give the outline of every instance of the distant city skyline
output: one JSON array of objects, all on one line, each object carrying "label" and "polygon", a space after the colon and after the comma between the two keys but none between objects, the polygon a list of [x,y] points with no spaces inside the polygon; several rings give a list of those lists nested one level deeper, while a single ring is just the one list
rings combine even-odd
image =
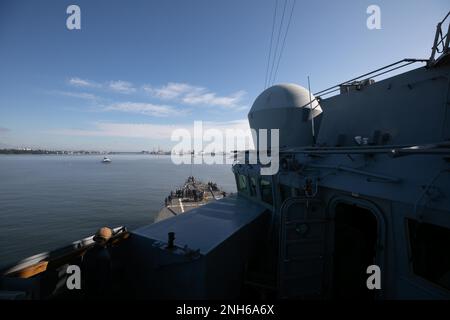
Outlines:
[{"label": "distant city skyline", "polygon": [[[37,148],[53,150],[86,150],[137,151],[158,148],[168,150],[176,143],[170,141],[171,133],[178,128],[191,129],[195,120],[202,120],[208,127],[223,130],[227,128],[248,129],[247,114],[254,100],[264,88],[272,27],[272,20],[276,1],[206,1],[130,1],[82,0],[76,1],[54,0],[40,2],[28,0],[5,0],[0,2],[0,65],[0,148]],[[278,1],[278,20],[286,3],[284,29],[288,26],[289,10],[293,8],[289,29],[274,83],[293,82],[307,87],[307,76],[311,77],[312,92],[319,90],[403,58],[429,58],[436,25],[450,8],[447,0],[361,1],[330,2],[324,0],[306,1]],[[81,8],[81,30],[67,30],[67,6],[75,4]],[[371,30],[366,25],[368,5],[378,5],[381,11],[381,29]],[[276,32],[272,40],[282,45],[285,39]]]}]

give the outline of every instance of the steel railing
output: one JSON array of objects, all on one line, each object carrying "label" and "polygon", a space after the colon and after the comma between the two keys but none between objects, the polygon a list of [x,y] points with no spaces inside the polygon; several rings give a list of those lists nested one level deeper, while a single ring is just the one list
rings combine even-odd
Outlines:
[{"label": "steel railing", "polygon": [[[450,29],[450,22],[448,21],[447,31],[444,35],[443,30],[443,26],[447,19],[450,15],[450,10],[442,21],[438,23],[433,44],[432,51],[429,61],[429,65],[435,64],[438,59],[449,52],[450,36],[449,37]],[[436,58],[436,54],[440,54],[440,56]]]}]

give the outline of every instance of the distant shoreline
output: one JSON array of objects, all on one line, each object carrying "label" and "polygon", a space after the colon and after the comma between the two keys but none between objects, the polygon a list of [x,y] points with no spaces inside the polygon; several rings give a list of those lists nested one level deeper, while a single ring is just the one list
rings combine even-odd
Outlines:
[{"label": "distant shoreline", "polygon": [[0,149],[0,155],[91,155],[95,156],[104,155],[122,155],[120,154],[127,155],[170,155],[170,152],[159,152],[161,153],[153,152],[148,152],[144,151],[138,152],[111,152],[89,151],[65,151],[43,150],[33,150],[11,149]]}]

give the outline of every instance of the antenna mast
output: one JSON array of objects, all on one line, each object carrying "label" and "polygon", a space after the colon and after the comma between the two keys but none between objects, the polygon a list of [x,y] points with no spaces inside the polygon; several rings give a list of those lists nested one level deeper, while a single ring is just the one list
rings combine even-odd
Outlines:
[{"label": "antenna mast", "polygon": [[313,144],[314,146],[316,143],[315,132],[314,119],[313,112],[312,101],[310,85],[310,81],[309,74],[307,78],[308,80],[308,86],[309,96],[310,104],[309,102],[310,108],[310,112],[312,128],[312,132]]}]

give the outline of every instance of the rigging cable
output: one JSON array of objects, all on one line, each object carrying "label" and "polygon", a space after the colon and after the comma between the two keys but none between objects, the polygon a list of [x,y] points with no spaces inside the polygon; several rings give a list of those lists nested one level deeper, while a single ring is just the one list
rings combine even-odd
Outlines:
[{"label": "rigging cable", "polygon": [[264,89],[266,89],[268,85],[268,78],[269,68],[271,57],[272,50],[273,38],[275,26],[276,17],[278,4],[278,0],[276,0],[275,5],[275,7],[273,17],[272,29],[270,42],[268,59],[267,62],[265,78]]},{"label": "rigging cable", "polygon": [[270,80],[272,77],[274,67],[277,54],[278,50],[279,43],[282,29],[283,25],[286,8],[287,2],[287,0],[285,0],[284,3],[283,11],[278,32],[277,41],[275,46],[274,57],[273,61],[272,62],[271,70],[269,76],[269,83],[270,85]]},{"label": "rigging cable", "polygon": [[282,45],[278,59],[277,64],[273,78],[272,83],[272,85],[275,81],[278,70],[282,56],[283,51],[285,46],[286,39],[288,34],[292,18],[296,2],[296,0],[293,0],[293,4],[291,10],[287,26]]}]

